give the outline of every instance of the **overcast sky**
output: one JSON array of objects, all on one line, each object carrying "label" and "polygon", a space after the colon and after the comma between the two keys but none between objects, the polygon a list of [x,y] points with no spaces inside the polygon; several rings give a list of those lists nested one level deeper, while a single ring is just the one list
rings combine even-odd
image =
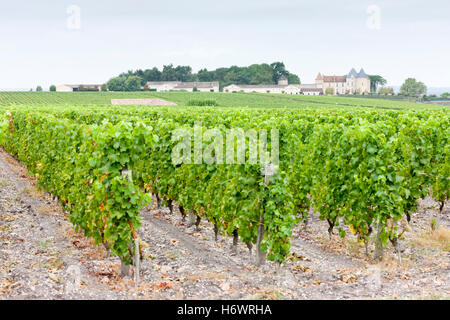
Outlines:
[{"label": "overcast sky", "polygon": [[348,73],[353,66],[359,70],[362,66],[368,74],[379,74],[387,79],[389,85],[400,85],[407,77],[414,77],[430,86],[450,86],[450,2],[446,0],[372,0],[308,1],[284,0],[231,0],[223,1],[201,0],[180,1],[170,0],[129,0],[125,1],[107,0],[54,0],[0,0],[0,88],[31,88],[41,84],[47,91],[50,84],[93,83],[104,83],[111,77],[130,69],[158,67],[168,64],[192,66],[195,72],[204,67],[211,69],[233,65],[244,66],[256,63],[283,61],[288,70],[299,75],[303,83],[313,83],[317,72],[340,75]]}]

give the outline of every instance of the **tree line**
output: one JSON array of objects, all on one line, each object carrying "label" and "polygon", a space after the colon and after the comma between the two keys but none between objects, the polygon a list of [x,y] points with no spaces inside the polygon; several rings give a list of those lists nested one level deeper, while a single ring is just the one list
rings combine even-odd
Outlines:
[{"label": "tree line", "polygon": [[[261,64],[254,64],[247,67],[232,66],[227,68],[225,67],[214,70],[201,69],[197,73],[193,73],[191,66],[178,66],[174,67],[173,64],[166,65],[160,70],[156,67],[149,69],[144,69],[130,70],[108,80],[108,82],[102,85],[101,91],[140,91],[142,86],[151,81],[170,81],[193,82],[197,81],[206,82],[211,82],[215,81],[219,82],[220,89],[231,84],[246,85],[271,84],[277,84],[280,77],[285,76],[288,80],[289,84],[301,84],[299,76],[288,71],[283,62],[275,62],[270,64],[265,63]],[[418,96],[427,94],[427,87],[424,83],[408,77],[402,85],[398,94],[404,96]],[[383,87],[388,81],[379,75],[369,75],[370,81],[370,90],[372,94],[377,93],[383,95],[395,95],[393,87]],[[450,98],[450,94],[446,92],[440,96],[443,98]],[[56,91],[56,85],[51,85],[48,91]],[[42,87],[38,86],[35,91],[42,91]]]},{"label": "tree line", "polygon": [[139,91],[141,87],[150,81],[178,81],[187,82],[200,81],[211,82],[215,81],[219,82],[220,89],[231,84],[255,85],[260,84],[277,84],[280,77],[285,76],[288,80],[290,84],[300,84],[300,79],[298,75],[289,72],[286,68],[283,62],[275,62],[270,64],[255,64],[245,67],[232,66],[227,68],[225,67],[214,70],[201,69],[197,73],[193,73],[191,66],[178,66],[174,67],[173,64],[166,65],[160,70],[156,67],[144,70],[140,69],[134,71],[132,70],[110,79],[107,83],[108,90],[113,91]]},{"label": "tree line", "polygon": [[[408,96],[416,96],[425,95],[427,92],[427,86],[422,82],[418,81],[414,78],[407,78],[404,82],[400,88],[399,95]],[[371,81],[371,92],[381,94],[389,94],[394,95],[394,90],[390,87],[382,87],[377,91],[379,85],[383,86],[388,82],[384,78],[378,75],[370,75],[369,77]]]}]

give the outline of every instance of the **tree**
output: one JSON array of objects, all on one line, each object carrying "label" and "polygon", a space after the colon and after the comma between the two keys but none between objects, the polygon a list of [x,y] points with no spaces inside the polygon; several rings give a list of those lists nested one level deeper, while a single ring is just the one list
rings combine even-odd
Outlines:
[{"label": "tree", "polygon": [[120,76],[111,79],[107,82],[107,86],[109,91],[126,91],[126,88],[125,83],[127,79],[125,76]]},{"label": "tree", "polygon": [[238,71],[234,70],[229,70],[224,77],[223,82],[224,82],[224,86],[226,86],[232,83],[242,84],[240,83],[239,82]]},{"label": "tree", "polygon": [[369,75],[370,81],[370,91],[374,93],[376,93],[379,85],[383,86],[384,85],[387,83],[386,79],[379,75]]},{"label": "tree", "polygon": [[328,95],[333,95],[334,93],[334,89],[332,88],[326,88],[325,92],[327,96]]},{"label": "tree", "polygon": [[425,84],[421,82],[419,82],[415,79],[413,78],[407,78],[403,84],[400,89],[400,92],[405,95],[419,95],[426,94],[427,90],[427,88]]},{"label": "tree", "polygon": [[107,84],[102,84],[101,89],[102,93],[103,92],[109,91],[108,90]]},{"label": "tree", "polygon": [[192,79],[192,68],[189,66],[177,66],[175,69],[176,76],[176,80],[179,81],[185,82],[193,80]]},{"label": "tree", "polygon": [[450,93],[448,92],[444,92],[446,93],[441,94],[441,98],[447,99],[450,98]]},{"label": "tree", "polygon": [[56,86],[55,85],[51,85],[49,88],[49,91],[53,92],[56,91]]},{"label": "tree", "polygon": [[301,82],[299,76],[295,75],[296,74],[289,73],[287,77],[289,85],[290,84],[301,84]]},{"label": "tree", "polygon": [[141,87],[150,81],[205,81],[210,82],[215,81],[219,82],[220,91],[225,86],[233,83],[238,84],[249,84],[253,85],[264,84],[276,84],[281,76],[286,76],[290,84],[299,84],[300,80],[297,75],[289,73],[282,62],[275,62],[271,64],[264,63],[262,64],[255,64],[245,67],[232,66],[228,68],[219,68],[215,70],[208,71],[207,69],[201,69],[196,73],[192,73],[192,68],[189,66],[180,66],[174,67],[173,64],[165,65],[162,71],[155,67],[144,70],[139,69],[135,71],[131,70],[120,74],[119,76],[108,81],[108,88],[112,91],[123,91],[128,90],[125,81],[131,77],[135,76],[139,77]]},{"label": "tree", "polygon": [[141,78],[138,76],[131,76],[127,78],[125,82],[125,91],[140,91],[141,87]]},{"label": "tree", "polygon": [[285,68],[285,66],[283,62],[275,62],[270,65],[272,67],[273,77],[273,83],[278,83],[278,81],[281,76],[285,76],[287,77],[289,73],[288,72]]},{"label": "tree", "polygon": [[204,81],[209,82],[214,80],[214,73],[213,71],[209,71],[206,69],[202,69],[198,71],[197,75],[198,81]]},{"label": "tree", "polygon": [[172,64],[168,65],[165,65],[164,64],[162,73],[161,78],[162,81],[176,81],[177,79],[177,73],[175,69]]},{"label": "tree", "polygon": [[241,68],[241,72],[245,74],[239,78],[246,84],[251,84],[253,85],[265,83],[269,83],[269,84],[273,83],[273,72],[271,66],[268,64],[254,64],[246,68]]},{"label": "tree", "polygon": [[143,77],[144,81],[144,84],[150,81],[160,81],[162,73],[157,69],[159,68],[153,67],[155,68],[145,70],[144,73]]},{"label": "tree", "polygon": [[42,87],[41,86],[37,86],[36,91],[42,91]]}]

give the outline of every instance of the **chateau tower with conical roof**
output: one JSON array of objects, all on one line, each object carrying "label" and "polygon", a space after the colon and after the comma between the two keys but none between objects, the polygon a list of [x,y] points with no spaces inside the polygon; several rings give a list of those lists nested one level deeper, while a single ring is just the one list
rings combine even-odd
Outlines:
[{"label": "chateau tower with conical roof", "polygon": [[335,95],[340,94],[352,94],[356,93],[359,94],[370,93],[370,78],[361,67],[359,74],[353,67],[350,72],[346,75],[342,76],[335,76],[337,75],[329,76],[323,75],[319,73],[316,78],[316,85],[318,88],[322,88],[324,93],[329,92]]},{"label": "chateau tower with conical roof", "polygon": [[283,76],[281,76],[278,80],[278,85],[286,85],[286,86],[288,85],[288,81],[287,77]]}]

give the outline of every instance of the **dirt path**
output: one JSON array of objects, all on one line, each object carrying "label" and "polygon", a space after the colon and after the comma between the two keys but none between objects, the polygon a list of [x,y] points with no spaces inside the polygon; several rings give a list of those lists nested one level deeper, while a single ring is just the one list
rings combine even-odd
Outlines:
[{"label": "dirt path", "polygon": [[368,298],[450,298],[450,270],[449,241],[446,237],[450,223],[447,212],[440,221],[445,228],[441,236],[428,237],[426,231],[431,214],[436,213],[436,204],[430,199],[423,200],[419,212],[414,214],[410,229],[402,243],[405,249],[402,255],[402,264],[398,264],[393,248],[387,248],[385,262],[373,265],[364,255],[363,245],[350,236],[344,240],[336,236],[330,241],[328,237],[326,224],[313,215],[307,231],[300,224],[293,232],[292,256],[287,263],[279,266],[271,261],[259,269],[253,266],[254,258],[241,242],[236,253],[231,252],[232,238],[222,236],[215,242],[212,224],[202,222],[198,231],[182,222],[179,213],[170,214],[168,209],[157,209],[153,206],[142,210],[142,226],[139,231],[144,247],[140,284],[136,289],[132,279],[119,279],[120,262],[117,257],[106,258],[106,252],[102,246],[94,246],[93,242],[74,232],[67,214],[48,196],[37,191],[34,178],[27,176],[27,171],[4,151],[0,151],[0,299],[343,299]]},{"label": "dirt path", "polygon": [[100,283],[91,275],[82,262],[85,258],[86,253],[81,250],[80,243],[89,241],[74,233],[68,218],[50,197],[38,192],[35,186],[35,180],[27,176],[27,171],[6,153],[1,150],[0,158],[0,298],[15,299],[90,299],[98,297],[113,298],[117,296],[114,292],[109,293],[108,287]]}]

